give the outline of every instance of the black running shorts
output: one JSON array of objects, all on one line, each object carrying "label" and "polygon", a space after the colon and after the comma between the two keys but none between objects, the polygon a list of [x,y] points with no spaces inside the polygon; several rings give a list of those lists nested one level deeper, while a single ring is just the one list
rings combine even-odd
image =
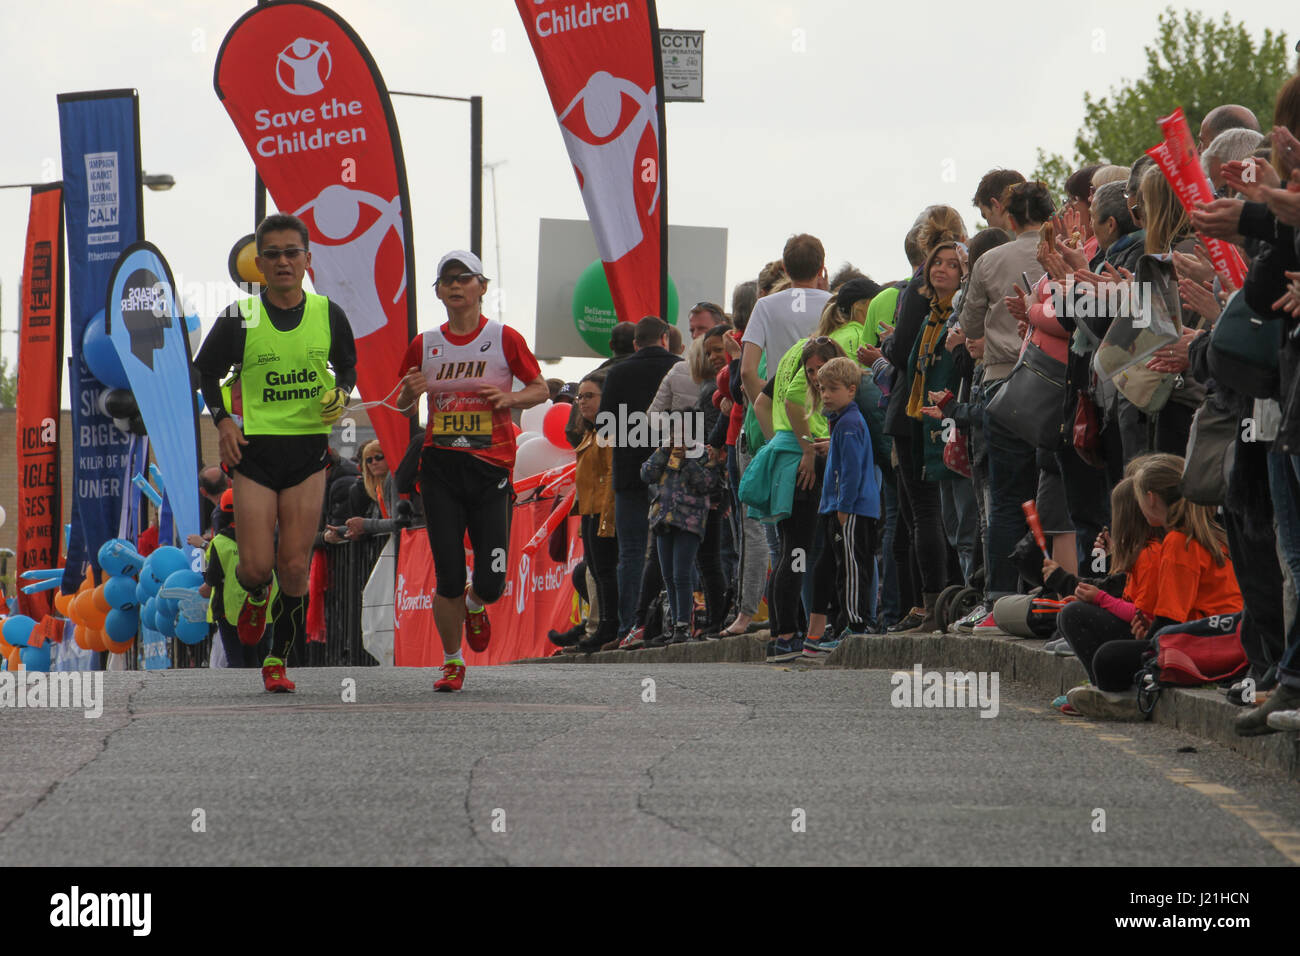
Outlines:
[{"label": "black running shorts", "polygon": [[325,434],[305,435],[258,435],[246,436],[248,444],[241,448],[241,462],[233,468],[246,478],[279,493],[297,485],[326,467],[329,435]]}]

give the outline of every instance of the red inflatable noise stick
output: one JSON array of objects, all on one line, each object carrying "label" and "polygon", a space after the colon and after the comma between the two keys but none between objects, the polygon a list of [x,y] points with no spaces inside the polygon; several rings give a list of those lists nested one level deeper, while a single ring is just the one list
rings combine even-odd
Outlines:
[{"label": "red inflatable noise stick", "polygon": [[1046,541],[1034,500],[1023,502],[1022,507],[1030,530],[1035,540],[1046,559],[1050,559],[1050,555],[1047,549]]}]

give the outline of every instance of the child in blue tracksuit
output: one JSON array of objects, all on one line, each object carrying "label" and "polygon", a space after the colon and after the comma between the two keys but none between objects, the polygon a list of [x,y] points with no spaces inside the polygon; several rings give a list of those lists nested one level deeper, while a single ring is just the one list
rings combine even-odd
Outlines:
[{"label": "child in blue tracksuit", "polygon": [[875,526],[881,514],[880,488],[877,480],[871,440],[866,421],[855,399],[862,373],[857,363],[848,358],[837,358],[827,362],[816,376],[831,429],[831,434],[819,512],[825,525],[826,540],[834,545],[824,550],[834,563],[816,577],[833,576],[838,604],[848,622],[847,633],[862,633],[869,618],[871,593],[875,585]]}]

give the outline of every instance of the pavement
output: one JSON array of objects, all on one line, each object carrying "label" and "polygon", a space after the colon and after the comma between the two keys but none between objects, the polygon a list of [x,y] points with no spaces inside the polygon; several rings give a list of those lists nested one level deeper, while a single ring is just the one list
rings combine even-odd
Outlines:
[{"label": "pavement", "polygon": [[1030,684],[1001,680],[996,718],[972,708],[897,707],[892,669],[617,659],[598,667],[579,660],[552,660],[470,670],[463,692],[433,694],[433,671],[389,668],[296,669],[297,694],[266,696],[255,672],[205,670],[107,674],[103,716],[86,720],[79,711],[0,709],[0,865],[55,864],[81,866],[271,864],[388,865],[466,864],[825,865],[1283,865],[1300,861],[1300,805],[1293,780],[1212,742],[1160,724],[1121,725],[1064,718]]}]

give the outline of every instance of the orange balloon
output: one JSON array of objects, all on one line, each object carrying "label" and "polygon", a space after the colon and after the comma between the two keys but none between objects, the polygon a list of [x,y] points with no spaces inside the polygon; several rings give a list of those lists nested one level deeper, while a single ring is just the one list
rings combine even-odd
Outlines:
[{"label": "orange balloon", "polygon": [[95,601],[95,592],[91,590],[85,590],[79,595],[74,603],[73,607],[79,616],[79,622],[91,629],[98,629],[102,627],[107,613],[99,608]]},{"label": "orange balloon", "polygon": [[92,590],[82,588],[76,595],[71,605],[72,619],[78,624],[90,626],[91,617],[95,610]]},{"label": "orange balloon", "polygon": [[92,593],[94,597],[94,605],[98,608],[106,615],[112,607],[104,593],[104,585],[99,585],[93,589]]},{"label": "orange balloon", "polygon": [[124,653],[128,651],[134,642],[134,638],[121,642],[114,642],[106,636],[104,638],[106,646],[105,649],[113,653]]},{"label": "orange balloon", "polygon": [[78,647],[84,650],[90,650],[92,649],[89,643],[87,633],[87,628],[83,625],[79,624],[75,626],[73,635],[74,640]]},{"label": "orange balloon", "polygon": [[0,658],[7,658],[9,653],[13,649],[13,645],[8,644],[1,636],[0,638]]},{"label": "orange balloon", "polygon": [[23,669],[20,654],[20,648],[12,647],[7,656],[8,666],[11,671],[17,671]]},{"label": "orange balloon", "polygon": [[91,647],[91,650],[98,651],[103,651],[107,650],[107,641],[103,631],[97,628],[87,628],[87,640]]},{"label": "orange balloon", "polygon": [[71,617],[70,611],[72,603],[75,600],[76,594],[65,594],[61,592],[56,592],[54,599],[54,605],[57,612],[67,619]]}]

